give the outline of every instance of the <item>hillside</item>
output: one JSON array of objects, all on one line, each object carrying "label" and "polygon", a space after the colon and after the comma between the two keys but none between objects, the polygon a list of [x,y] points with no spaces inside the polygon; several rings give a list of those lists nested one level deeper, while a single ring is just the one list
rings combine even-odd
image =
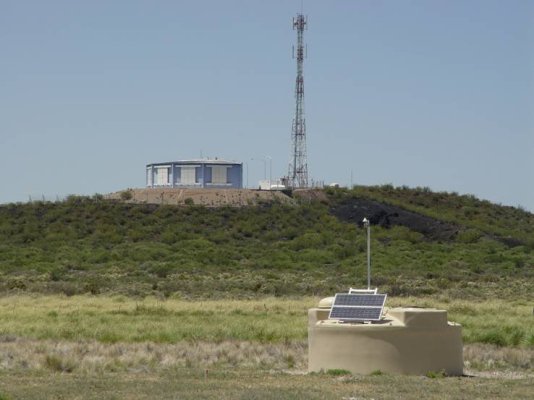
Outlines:
[{"label": "hillside", "polygon": [[82,293],[114,293],[132,296],[174,296],[187,298],[313,295],[328,295],[351,286],[363,286],[365,281],[366,239],[364,230],[358,225],[364,215],[372,220],[373,284],[392,295],[436,295],[454,298],[486,298],[495,296],[533,299],[534,257],[534,215],[516,208],[500,206],[468,196],[432,192],[426,189],[397,188],[382,186],[295,192],[291,202],[273,200],[242,207],[207,207],[191,204],[179,206],[173,205],[142,204],[105,200],[103,196],[81,197],[72,196],[62,202],[38,202],[0,206],[0,293],[17,291],[73,294]]}]

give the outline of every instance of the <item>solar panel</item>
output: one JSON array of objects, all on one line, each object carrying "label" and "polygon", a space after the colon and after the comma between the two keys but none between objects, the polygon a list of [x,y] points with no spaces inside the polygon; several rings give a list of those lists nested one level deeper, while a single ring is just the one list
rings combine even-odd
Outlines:
[{"label": "solar panel", "polygon": [[380,308],[368,308],[360,307],[356,308],[352,307],[338,307],[331,310],[330,319],[348,320],[365,321],[379,320],[381,315],[382,309]]},{"label": "solar panel", "polygon": [[336,319],[344,321],[376,321],[380,320],[383,308],[387,295],[383,294],[356,294],[338,293],[335,297],[332,307],[330,311],[329,319]]},{"label": "solar panel", "polygon": [[337,294],[333,305],[346,306],[375,306],[382,307],[384,303],[386,295],[380,294]]}]

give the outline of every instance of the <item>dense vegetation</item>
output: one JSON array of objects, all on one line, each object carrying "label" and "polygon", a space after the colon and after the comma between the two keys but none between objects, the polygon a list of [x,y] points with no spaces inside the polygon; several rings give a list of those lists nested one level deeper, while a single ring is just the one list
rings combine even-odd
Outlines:
[{"label": "dense vegetation", "polygon": [[270,203],[244,208],[131,204],[103,200],[101,196],[85,197],[72,196],[61,202],[36,202],[0,206],[0,289],[4,293],[19,291],[68,294],[97,293],[125,294],[130,296],[235,297],[305,295],[329,295],[337,291],[365,284],[366,238],[362,228],[334,216],[331,208],[349,199],[372,199],[457,225],[459,231],[452,240],[432,240],[406,226],[373,227],[373,284],[392,295],[436,295],[454,298],[485,298],[493,296],[532,298],[534,270],[534,215],[518,208],[500,206],[468,196],[432,192],[426,189],[395,188],[388,185],[379,187],[358,187],[354,189],[328,189],[318,197],[297,197],[298,205]]}]

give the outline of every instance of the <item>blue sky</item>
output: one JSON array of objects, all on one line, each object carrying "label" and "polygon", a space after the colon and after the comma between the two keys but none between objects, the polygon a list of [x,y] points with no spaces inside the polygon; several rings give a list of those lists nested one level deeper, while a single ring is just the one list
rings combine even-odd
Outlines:
[{"label": "blue sky", "polygon": [[[201,157],[218,157],[247,163],[251,188],[264,176],[264,166],[271,156],[273,178],[287,174],[294,103],[295,62],[290,55],[296,36],[290,21],[301,8],[300,1],[235,0],[231,1],[18,1],[0,0],[0,180],[0,202],[25,201],[30,197],[105,193],[129,187],[143,187],[146,163]],[[450,0],[444,1],[306,0],[303,12],[308,15],[309,30],[304,33],[309,52],[304,67],[309,170],[313,180],[350,184],[371,184],[427,186],[434,190],[467,193],[496,202],[534,210],[534,1]]]}]

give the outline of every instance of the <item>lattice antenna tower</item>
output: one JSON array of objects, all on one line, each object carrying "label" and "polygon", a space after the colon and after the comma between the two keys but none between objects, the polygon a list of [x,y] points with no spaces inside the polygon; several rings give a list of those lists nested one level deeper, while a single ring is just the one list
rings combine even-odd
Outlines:
[{"label": "lattice antenna tower", "polygon": [[304,114],[304,83],[303,70],[304,58],[306,57],[305,48],[303,41],[304,31],[308,26],[307,18],[302,13],[298,13],[296,18],[293,18],[293,29],[297,31],[297,45],[296,52],[293,46],[293,56],[297,61],[297,74],[295,88],[295,95],[296,105],[292,128],[292,156],[289,164],[288,183],[291,188],[308,188],[308,171],[307,160],[306,137],[306,126]]}]

